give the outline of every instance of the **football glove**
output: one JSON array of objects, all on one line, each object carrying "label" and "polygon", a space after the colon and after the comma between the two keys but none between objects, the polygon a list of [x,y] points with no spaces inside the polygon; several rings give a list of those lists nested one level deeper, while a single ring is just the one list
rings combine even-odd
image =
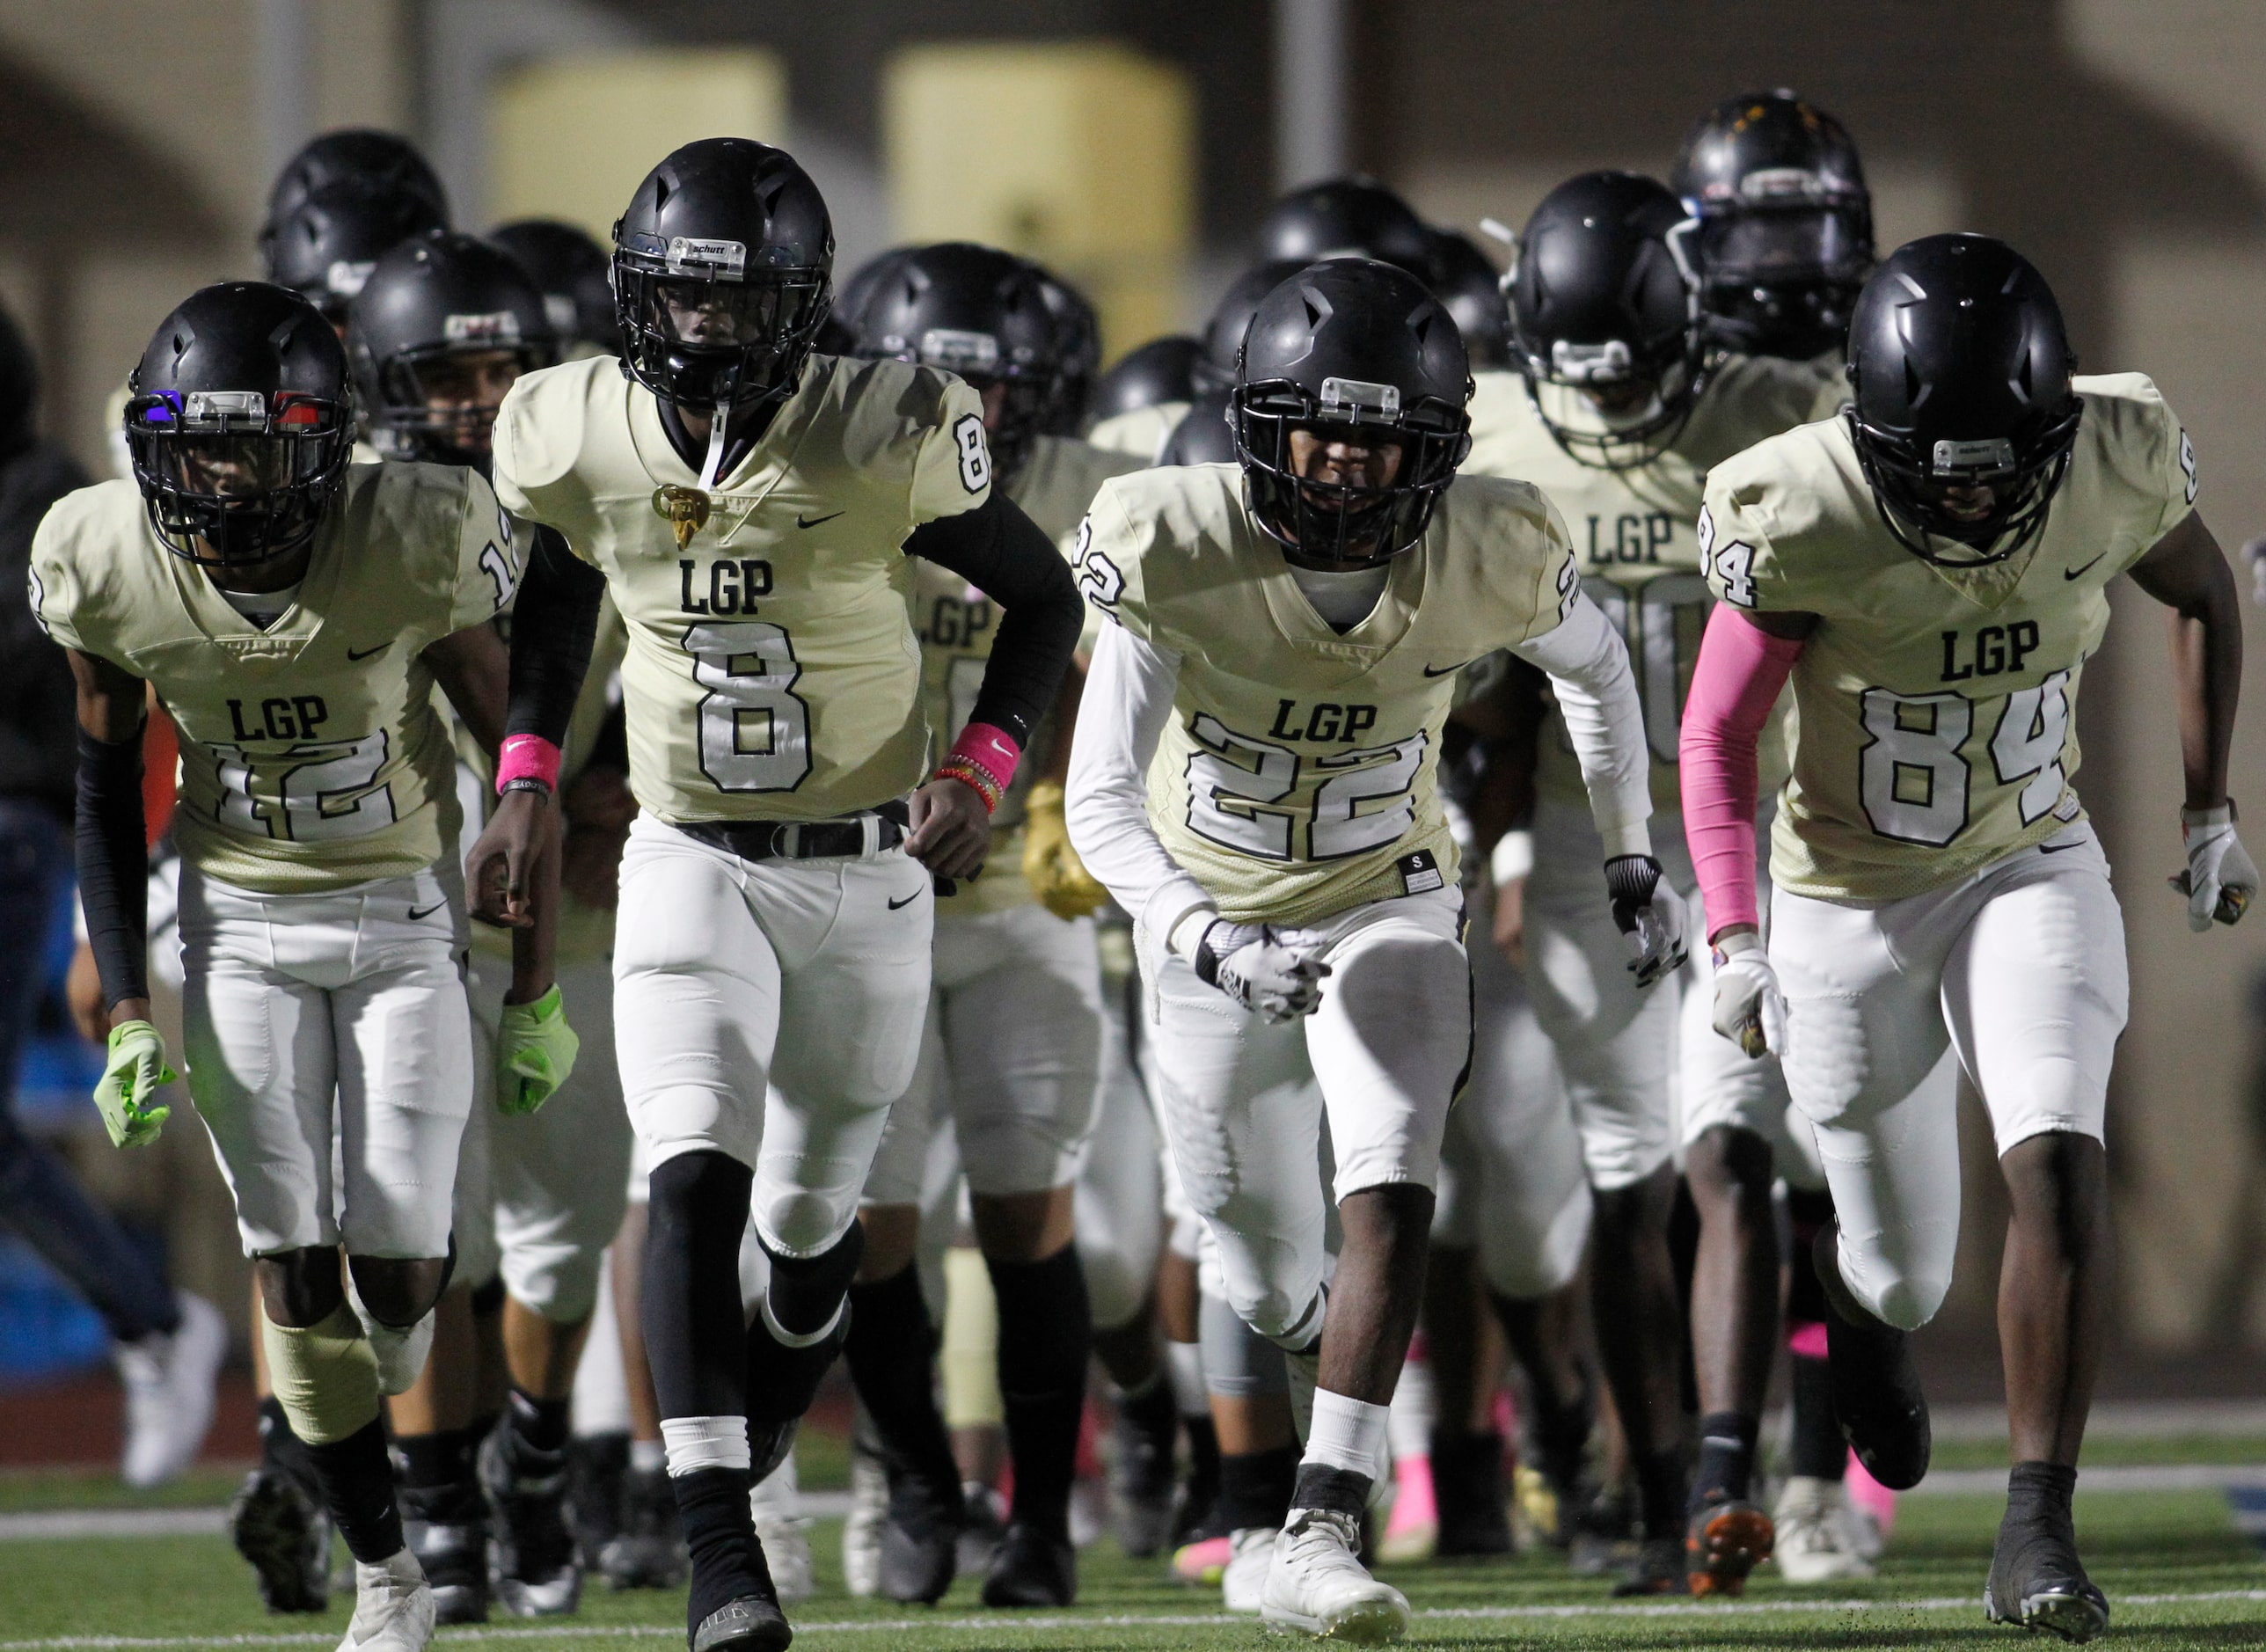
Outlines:
[{"label": "football glove", "polygon": [[162,1034],[147,1020],[129,1020],[113,1026],[108,1034],[106,1061],[92,1096],[113,1146],[126,1148],[155,1143],[170,1113],[170,1107],[152,1105],[157,1090],[178,1078],[168,1064]]},{"label": "football glove", "polygon": [[1774,1052],[1783,1056],[1786,1047],[1787,1011],[1784,998],[1760,937],[1751,931],[1726,935],[1714,949],[1713,1026],[1721,1035],[1737,1044],[1751,1059]]},{"label": "football glove", "polygon": [[1640,988],[1648,988],[1682,967],[1686,958],[1684,914],[1680,899],[1663,879],[1660,863],[1650,855],[1624,855],[1607,860],[1604,868],[1614,923],[1627,939],[1633,954],[1628,965]]},{"label": "football glove", "polygon": [[1034,786],[1026,802],[1025,843],[1021,863],[1024,877],[1041,903],[1057,917],[1071,920],[1091,915],[1109,902],[1108,891],[1087,873],[1070,840],[1065,820],[1064,787],[1057,782],[1042,781]]},{"label": "football glove", "polygon": [[495,1105],[507,1115],[532,1115],[572,1076],[580,1042],[564,1015],[560,989],[555,984],[542,997],[530,1005],[504,1004],[498,1029],[495,1069]]},{"label": "football glove", "polygon": [[1319,958],[1319,942],[1311,932],[1236,923],[1222,919],[1209,924],[1199,940],[1193,963],[1197,977],[1272,1024],[1283,1024],[1314,1012],[1322,998],[1320,982],[1331,974],[1331,968]]},{"label": "football glove", "polygon": [[2209,810],[2182,810],[2182,832],[2188,859],[2188,869],[2169,878],[2170,887],[2188,899],[2188,925],[2193,932],[2204,932],[2215,922],[2231,925],[2240,918],[2259,885],[2259,871],[2236,837],[2233,806],[2230,803]]}]

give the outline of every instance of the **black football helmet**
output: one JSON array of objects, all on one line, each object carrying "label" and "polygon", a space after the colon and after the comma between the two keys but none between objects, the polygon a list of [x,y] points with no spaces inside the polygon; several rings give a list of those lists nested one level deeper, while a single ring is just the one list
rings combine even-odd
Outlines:
[{"label": "black football helmet", "polygon": [[345,352],[329,320],[301,295],[274,284],[238,281],[208,286],[190,296],[162,322],[128,381],[125,429],[135,480],[159,540],[172,552],[212,570],[249,567],[294,552],[310,545],[347,471],[355,435],[355,411]]},{"label": "black football helmet", "polygon": [[620,342],[610,283],[610,263],[604,250],[589,235],[574,225],[551,219],[524,219],[496,226],[486,238],[515,258],[541,292],[550,330],[564,346],[570,342],[589,346],[609,354],[618,353]]},{"label": "black football helmet", "polygon": [[917,362],[952,371],[984,394],[988,405],[998,391],[997,408],[987,416],[987,438],[999,478],[1011,479],[1024,462],[1055,403],[1059,369],[1060,330],[1032,266],[1011,253],[969,243],[944,243],[911,251],[896,262],[861,309],[856,354]]},{"label": "black football helmet", "polygon": [[[1848,345],[1853,400],[1843,413],[1882,521],[1905,549],[1940,567],[1967,567],[2000,562],[2018,552],[2043,530],[2054,495],[2066,471],[2081,418],[2081,400],[2070,384],[2075,363],[2057,300],[2036,268],[2006,244],[1990,237],[1962,233],[1925,237],[1892,252],[1865,285],[1853,308]],[[1990,502],[1980,509],[1954,502],[1953,491],[1989,490]],[[1965,548],[1965,555],[1945,552],[1938,539]]]},{"label": "black football helmet", "polygon": [[859,265],[838,287],[830,319],[841,324],[850,340],[854,340],[860,332],[859,319],[867,303],[902,261],[922,250],[918,245],[905,245],[887,250]]},{"label": "black football helmet", "polygon": [[1235,384],[1239,352],[1250,322],[1261,303],[1291,275],[1308,266],[1308,259],[1282,259],[1261,262],[1238,275],[1217,302],[1202,333],[1202,354],[1193,368],[1194,383],[1197,390],[1228,387]]},{"label": "black football helmet", "polygon": [[0,304],[0,462],[31,446],[35,438],[40,379],[36,358],[24,332],[11,313]]},{"label": "black football helmet", "polygon": [[1698,256],[1711,331],[1717,343],[1749,354],[1808,359],[1841,347],[1853,303],[1875,262],[1871,205],[1857,150],[1839,121],[1787,91],[1736,96],[1717,106],[1687,136],[1678,159],[1671,185],[1700,224]]},{"label": "black football helmet", "polygon": [[793,392],[830,307],[834,239],[825,201],[810,177],[785,151],[752,140],[726,137],[697,141],[671,153],[647,174],[614,230],[613,270],[618,319],[626,367],[636,381],[664,401],[712,410],[784,399]]},{"label": "black football helmet", "polygon": [[1177,333],[1151,340],[1120,358],[1097,382],[1090,399],[1089,417],[1099,421],[1162,404],[1191,402],[1196,393],[1194,375],[1203,349],[1200,340]]},{"label": "black football helmet", "polygon": [[344,326],[347,308],[381,256],[401,241],[443,228],[441,214],[423,197],[373,179],[347,177],[323,184],[262,232],[261,244],[269,281],[301,293],[338,326]]},{"label": "black football helmet", "polygon": [[391,132],[369,128],[344,128],[325,133],[310,141],[285,164],[272,186],[267,220],[272,225],[289,216],[316,193],[332,184],[347,179],[364,180],[389,192],[413,195],[427,202],[437,221],[445,222],[449,212],[445,188],[428,161],[408,140]]},{"label": "black football helmet", "polygon": [[[1419,279],[1394,266],[1366,259],[1334,259],[1303,268],[1261,300],[1245,334],[1232,401],[1234,442],[1253,518],[1299,565],[1335,571],[1373,565],[1415,546],[1470,446],[1467,404],[1472,387],[1466,355],[1453,319]],[[1291,436],[1301,430],[1400,450],[1397,472],[1383,486],[1307,480],[1294,467]]]},{"label": "black football helmet", "polygon": [[[400,244],[380,259],[350,307],[347,344],[360,400],[376,442],[396,455],[442,464],[486,465],[501,397],[520,373],[556,362],[559,351],[542,291],[519,262],[502,248],[464,233],[442,232]],[[468,370],[477,358],[508,357],[503,369],[475,378]]]},{"label": "black football helmet", "polygon": [[1435,294],[1455,319],[1474,369],[1504,369],[1511,364],[1510,323],[1501,274],[1484,251],[1468,237],[1454,230],[1437,228],[1431,230],[1430,283]]},{"label": "black football helmet", "polygon": [[1383,260],[1422,275],[1429,268],[1431,231],[1399,194],[1371,177],[1355,175],[1306,186],[1281,196],[1269,209],[1259,231],[1258,255],[1261,260],[1295,260],[1301,265],[1348,255]]},{"label": "black football helmet", "polygon": [[1234,428],[1234,391],[1229,388],[1206,390],[1194,398],[1188,412],[1166,439],[1156,462],[1161,466],[1237,462],[1239,457]]},{"label": "black football helmet", "polygon": [[[1571,457],[1593,466],[1623,470],[1648,463],[1674,441],[1705,384],[1706,349],[1689,245],[1696,225],[1670,191],[1655,179],[1624,172],[1595,172],[1577,176],[1553,190],[1538,206],[1520,236],[1508,285],[1514,357],[1553,435]],[[1597,422],[1570,425],[1553,416],[1544,385],[1590,393],[1592,399],[1642,398],[1625,411],[1600,411]]]},{"label": "black football helmet", "polygon": [[1082,292],[1034,261],[1028,265],[1039,282],[1056,333],[1056,391],[1041,424],[1044,433],[1074,437],[1084,428],[1096,379],[1100,373],[1102,346],[1099,315]]}]

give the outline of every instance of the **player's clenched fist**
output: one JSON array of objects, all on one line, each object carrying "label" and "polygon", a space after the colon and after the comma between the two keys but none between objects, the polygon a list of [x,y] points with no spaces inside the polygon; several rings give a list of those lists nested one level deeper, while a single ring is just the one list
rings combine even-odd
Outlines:
[{"label": "player's clenched fist", "polygon": [[1784,1054],[1786,1047],[1786,1005],[1776,976],[1759,936],[1749,930],[1724,935],[1716,945],[1713,1025],[1719,1034],[1738,1045],[1751,1059],[1769,1053]]},{"label": "player's clenched fist", "polygon": [[1192,964],[1198,977],[1271,1023],[1283,1023],[1314,1012],[1322,998],[1321,981],[1332,973],[1330,966],[1321,961],[1319,939],[1308,931],[1217,920],[1203,931]]},{"label": "player's clenched fist", "polygon": [[2259,872],[2236,836],[2233,803],[2204,810],[2182,809],[2182,832],[2188,859],[2188,869],[2167,880],[2174,888],[2187,897],[2189,928],[2197,933],[2207,931],[2214,921],[2230,925],[2239,920],[2259,887]]},{"label": "player's clenched fist", "polygon": [[178,1078],[168,1064],[162,1035],[148,1020],[132,1020],[121,1022],[109,1031],[104,1070],[92,1095],[113,1144],[123,1148],[154,1144],[171,1111],[167,1106],[152,1106],[157,1089]]}]

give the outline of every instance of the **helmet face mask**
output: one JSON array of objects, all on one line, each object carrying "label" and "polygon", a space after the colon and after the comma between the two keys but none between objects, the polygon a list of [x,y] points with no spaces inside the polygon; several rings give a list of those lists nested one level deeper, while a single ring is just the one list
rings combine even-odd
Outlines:
[{"label": "helmet face mask", "polygon": [[823,201],[813,182],[785,152],[749,139],[700,140],[675,151],[648,174],[614,230],[613,283],[625,367],[635,380],[663,401],[687,408],[715,410],[784,400],[793,393],[831,306],[832,231]]},{"label": "helmet face mask", "polygon": [[1978,235],[1937,235],[1907,245],[1882,263],[1855,305],[1848,340],[1852,398],[1843,418],[1882,523],[1904,549],[1949,570],[1985,567],[2014,558],[2040,535],[2071,459],[2083,411],[2069,379],[2074,362],[2057,302],[2037,271],[2004,243]]},{"label": "helmet face mask", "polygon": [[257,391],[163,391],[132,397],[125,412],[129,453],[153,528],[167,550],[210,570],[240,570],[274,562],[310,545],[350,460],[354,426],[352,402],[288,393],[271,398]]},{"label": "helmet face mask", "polygon": [[464,348],[434,347],[403,351],[389,358],[379,369],[373,432],[405,456],[433,463],[486,465],[492,451],[493,424],[510,386],[524,373],[552,363],[556,352],[530,343]]},{"label": "helmet face mask", "polygon": [[1439,501],[1469,449],[1469,363],[1452,319],[1415,278],[1388,265],[1364,259],[1341,259],[1302,269],[1260,301],[1246,330],[1228,414],[1252,518],[1295,565],[1324,571],[1350,571],[1378,565],[1419,545]]},{"label": "helmet face mask", "polygon": [[1710,364],[1700,316],[1695,247],[1699,227],[1662,185],[1633,173],[1595,172],[1572,179],[1545,197],[1519,238],[1514,266],[1506,278],[1514,364],[1525,378],[1538,414],[1564,452],[1587,466],[1618,471],[1649,464],[1673,443],[1707,384]]}]

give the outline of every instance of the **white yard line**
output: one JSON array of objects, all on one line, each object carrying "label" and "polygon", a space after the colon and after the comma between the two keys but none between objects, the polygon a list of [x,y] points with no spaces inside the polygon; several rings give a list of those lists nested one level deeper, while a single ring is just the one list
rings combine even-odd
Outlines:
[{"label": "white yard line", "polygon": [[[1780,1616],[1831,1612],[1868,1614],[1980,1611],[1979,1591],[1975,1595],[1904,1598],[1536,1604],[1418,1610],[1416,1618],[1437,1621],[1534,1621],[1574,1619],[1625,1619]],[[1223,1613],[1046,1615],[994,1613],[978,1617],[930,1617],[800,1622],[798,1635],[898,1634],[935,1631],[998,1633],[1105,1628],[1250,1626],[1256,1619]],[[0,1641],[0,1652],[136,1652],[140,1649],[253,1648],[333,1644],[328,1632],[176,1637],[69,1636]],[[676,1624],[597,1626],[585,1624],[449,1629],[440,1632],[442,1643],[619,1638],[675,1639],[684,1632]],[[2117,1595],[2111,1609],[2245,1601],[2266,1603],[2266,1589]]]}]

